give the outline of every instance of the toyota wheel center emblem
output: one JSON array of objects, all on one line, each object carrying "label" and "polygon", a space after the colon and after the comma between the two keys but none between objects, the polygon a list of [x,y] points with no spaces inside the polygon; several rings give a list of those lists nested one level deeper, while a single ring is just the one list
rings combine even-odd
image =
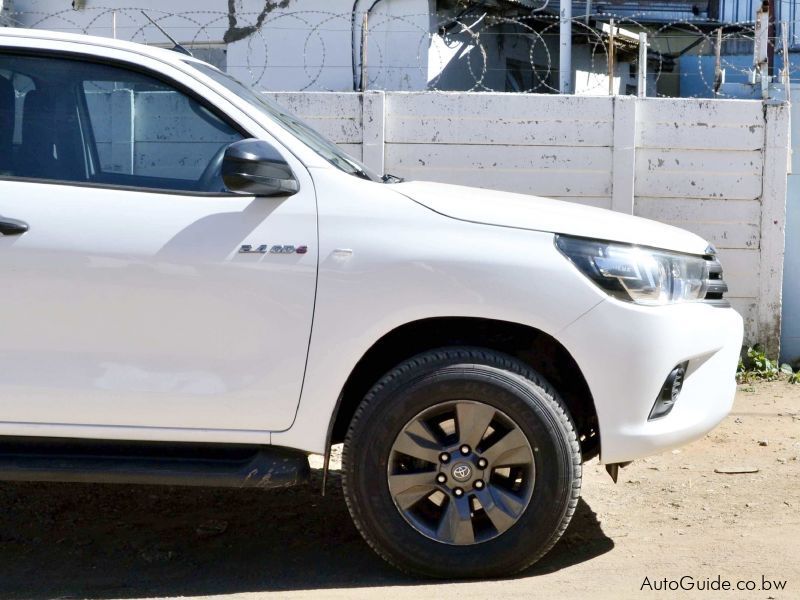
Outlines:
[{"label": "toyota wheel center emblem", "polygon": [[452,470],[452,475],[455,480],[462,482],[468,480],[472,474],[472,470],[470,466],[464,463],[460,463],[455,466]]}]

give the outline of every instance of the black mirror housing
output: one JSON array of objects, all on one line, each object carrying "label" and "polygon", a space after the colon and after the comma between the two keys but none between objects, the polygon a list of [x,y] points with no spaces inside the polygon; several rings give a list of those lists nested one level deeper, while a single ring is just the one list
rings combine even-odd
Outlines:
[{"label": "black mirror housing", "polygon": [[222,162],[221,175],[226,188],[232,192],[262,196],[291,195],[299,191],[299,185],[289,165],[273,146],[264,140],[249,138],[232,143],[227,148]]}]

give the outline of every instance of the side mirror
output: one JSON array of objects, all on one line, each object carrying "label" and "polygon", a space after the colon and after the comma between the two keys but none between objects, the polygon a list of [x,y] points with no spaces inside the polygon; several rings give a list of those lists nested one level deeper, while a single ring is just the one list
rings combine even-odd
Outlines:
[{"label": "side mirror", "polygon": [[266,141],[253,138],[233,142],[227,148],[222,161],[221,174],[225,186],[231,191],[259,196],[291,195],[299,191],[299,186],[289,165],[277,151]]}]

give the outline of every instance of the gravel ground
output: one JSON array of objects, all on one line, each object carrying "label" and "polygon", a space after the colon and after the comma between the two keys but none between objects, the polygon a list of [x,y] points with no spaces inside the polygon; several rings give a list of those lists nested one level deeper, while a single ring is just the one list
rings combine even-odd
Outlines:
[{"label": "gravel ground", "polygon": [[[489,582],[431,582],[414,579],[394,571],[372,553],[351,524],[335,473],[327,497],[319,496],[320,472],[315,470],[311,485],[273,492],[100,485],[0,483],[0,598],[120,598],[227,595],[320,598],[387,597],[392,598],[477,598],[590,597],[594,600],[643,597],[730,598],[800,598],[800,387],[779,382],[740,387],[732,416],[706,438],[680,450],[636,462],[622,471],[616,486],[595,461],[585,467],[583,495],[575,517],[563,539],[542,561],[517,578]],[[642,589],[646,576],[650,582],[681,578],[755,580],[756,592],[659,592]],[[787,581],[785,591],[760,591],[762,577]],[[722,474],[714,470],[758,469],[756,473]]]}]

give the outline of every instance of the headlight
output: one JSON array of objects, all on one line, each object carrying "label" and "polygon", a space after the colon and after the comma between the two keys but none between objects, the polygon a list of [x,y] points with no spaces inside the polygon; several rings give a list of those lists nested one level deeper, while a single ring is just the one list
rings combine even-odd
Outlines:
[{"label": "headlight", "polygon": [[660,305],[704,299],[708,277],[707,261],[701,257],[657,250],[624,244],[557,235],[556,244],[560,251],[588,277],[601,288],[618,299],[648,305]]}]

